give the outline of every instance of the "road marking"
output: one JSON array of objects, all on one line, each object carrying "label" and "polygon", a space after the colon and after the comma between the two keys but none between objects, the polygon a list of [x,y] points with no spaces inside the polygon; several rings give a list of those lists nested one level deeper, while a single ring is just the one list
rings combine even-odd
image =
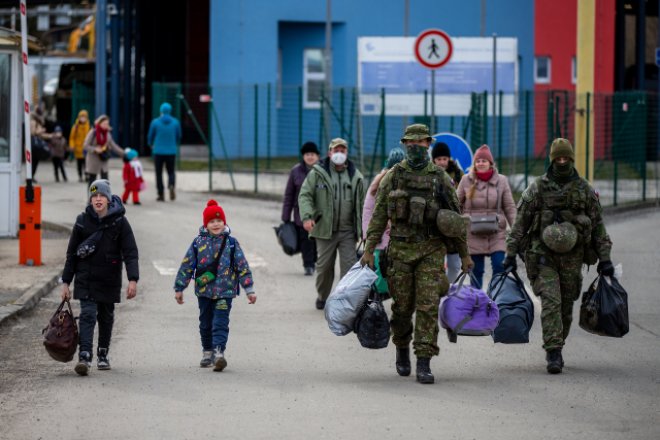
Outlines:
[{"label": "road marking", "polygon": [[155,269],[162,275],[167,276],[171,276],[176,275],[179,267],[178,263],[174,260],[154,260],[152,263]]},{"label": "road marking", "polygon": [[262,267],[266,267],[268,264],[265,259],[255,254],[245,253],[245,256],[247,260],[250,267],[251,268]]}]

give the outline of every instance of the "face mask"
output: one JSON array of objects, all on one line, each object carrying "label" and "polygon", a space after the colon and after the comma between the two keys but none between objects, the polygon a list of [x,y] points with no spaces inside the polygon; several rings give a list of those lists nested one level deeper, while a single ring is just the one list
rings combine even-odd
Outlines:
[{"label": "face mask", "polygon": [[429,161],[428,151],[428,147],[422,145],[416,144],[406,145],[406,158],[409,165],[414,169],[420,169],[427,165]]},{"label": "face mask", "polygon": [[347,159],[347,155],[344,153],[340,152],[336,152],[332,154],[330,158],[332,162],[336,165],[344,165]]},{"label": "face mask", "polygon": [[573,165],[571,161],[569,161],[562,164],[556,163],[558,162],[553,163],[553,167],[556,173],[560,176],[566,176],[570,175],[571,171],[572,171]]}]

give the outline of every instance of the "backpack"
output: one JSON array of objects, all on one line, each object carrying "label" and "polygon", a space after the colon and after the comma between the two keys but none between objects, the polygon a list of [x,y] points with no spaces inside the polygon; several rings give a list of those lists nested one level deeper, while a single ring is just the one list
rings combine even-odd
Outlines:
[{"label": "backpack", "polygon": [[499,311],[497,305],[483,290],[470,286],[463,285],[465,279],[468,274],[464,271],[450,287],[449,294],[442,299],[439,310],[439,322],[441,327],[447,330],[449,341],[455,344],[458,335],[469,336],[489,336],[497,326],[499,319]]},{"label": "backpack", "polygon": [[388,344],[390,335],[390,326],[389,319],[380,298],[380,294],[376,291],[373,285],[369,296],[360,310],[354,323],[354,330],[362,347],[374,349],[386,348]]},{"label": "backpack", "polygon": [[525,288],[524,284],[515,270],[508,272],[503,272],[494,275],[488,287],[488,294],[498,306],[499,314],[499,322],[492,335],[494,341],[507,344],[529,343],[529,335],[534,319],[534,305]]}]

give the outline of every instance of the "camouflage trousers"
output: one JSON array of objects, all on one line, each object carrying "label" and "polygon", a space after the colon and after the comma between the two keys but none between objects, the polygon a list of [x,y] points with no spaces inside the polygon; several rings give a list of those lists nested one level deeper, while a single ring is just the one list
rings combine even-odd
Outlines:
[{"label": "camouflage trousers", "polygon": [[528,254],[527,261],[527,268],[534,293],[541,298],[542,307],[541,314],[541,320],[544,345],[545,351],[562,348],[569,333],[573,317],[573,309],[574,301],[578,299],[581,292],[582,280],[582,263],[583,257],[582,250],[562,254],[549,253],[545,254]]},{"label": "camouflage trousers", "polygon": [[[436,239],[415,243],[409,243],[391,240],[388,249],[389,264],[387,277],[389,290],[393,300],[391,326],[393,343],[398,347],[408,347],[412,339],[414,352],[417,357],[428,358],[440,354],[437,342],[439,329],[438,324],[438,309],[440,298],[447,293],[449,284],[443,268],[446,248],[442,241]],[[415,314],[414,329],[412,321],[413,314]]]}]

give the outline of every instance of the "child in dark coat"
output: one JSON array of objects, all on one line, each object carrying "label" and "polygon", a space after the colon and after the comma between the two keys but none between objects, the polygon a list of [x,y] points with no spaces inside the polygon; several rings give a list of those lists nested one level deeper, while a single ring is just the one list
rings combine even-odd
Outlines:
[{"label": "child in dark coat", "polygon": [[209,200],[203,214],[203,225],[199,230],[199,234],[193,241],[186,253],[177,274],[174,286],[176,302],[183,305],[183,291],[188,285],[191,279],[195,279],[195,294],[198,300],[200,325],[199,325],[203,354],[200,367],[209,367],[214,364],[214,371],[221,371],[228,365],[224,353],[228,339],[229,329],[229,317],[233,298],[239,294],[239,285],[245,289],[249,303],[254,304],[257,298],[254,291],[252,275],[247,261],[237,240],[230,236],[230,230],[226,223],[225,213],[215,200]]}]

